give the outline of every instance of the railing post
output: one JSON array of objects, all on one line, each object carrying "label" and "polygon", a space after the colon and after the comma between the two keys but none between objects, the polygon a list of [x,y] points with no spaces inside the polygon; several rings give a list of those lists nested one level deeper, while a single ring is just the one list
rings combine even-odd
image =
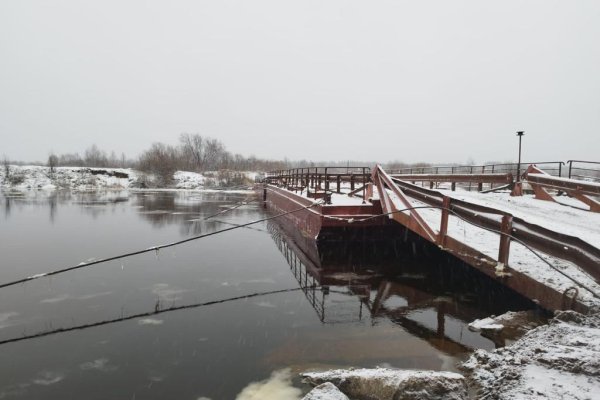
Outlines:
[{"label": "railing post", "polygon": [[308,193],[310,186],[310,170],[311,169],[307,168],[306,176],[305,179],[307,191]]},{"label": "railing post", "polygon": [[443,196],[442,209],[440,228],[437,239],[437,245],[444,247],[446,243],[446,239],[448,227],[448,223],[449,213],[451,198],[447,196]]},{"label": "railing post", "polygon": [[338,174],[337,177],[337,193],[341,193],[341,175]]},{"label": "railing post", "polygon": [[350,178],[350,189],[352,192],[355,188],[355,180],[354,173],[351,173]]},{"label": "railing post", "polygon": [[510,215],[504,215],[502,219],[501,226],[501,233],[498,260],[499,263],[506,265],[508,265],[510,249],[510,243],[511,239],[508,235],[512,234],[512,225],[513,217]]},{"label": "railing post", "polygon": [[573,161],[572,160],[568,161],[569,165],[569,167],[568,178],[571,179],[572,175],[572,165]]},{"label": "railing post", "polygon": [[[467,190],[471,191],[472,183],[473,182],[469,182],[469,189]],[[473,166],[471,166],[470,169],[470,173],[472,176],[473,172]]]},{"label": "railing post", "polygon": [[328,169],[326,166],[325,171],[325,191],[327,192],[329,189],[329,180],[328,173]]},{"label": "railing post", "polygon": [[[318,173],[317,176],[317,186],[316,184],[317,189],[321,189],[322,178],[322,174]],[[316,170],[318,170],[317,168]]]},{"label": "railing post", "polygon": [[363,199],[362,204],[366,204],[366,174],[365,167],[362,168],[363,192]]}]

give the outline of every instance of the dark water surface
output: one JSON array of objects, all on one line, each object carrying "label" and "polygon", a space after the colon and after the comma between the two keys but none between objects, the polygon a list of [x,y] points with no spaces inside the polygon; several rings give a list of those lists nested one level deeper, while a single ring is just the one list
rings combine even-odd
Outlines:
[{"label": "dark water surface", "polygon": [[[291,368],[293,375],[309,368],[386,365],[405,368],[451,370],[473,348],[494,348],[495,342],[467,329],[469,320],[525,306],[517,301],[501,301],[502,293],[491,297],[489,287],[474,277],[450,274],[443,262],[399,257],[384,265],[338,266],[315,276],[295,245],[276,224],[264,222],[179,246],[0,289],[0,341],[31,336],[39,333],[88,325],[94,326],[0,345],[0,399],[107,399],[233,399],[251,382],[266,379],[276,369]],[[39,193],[0,195],[0,283],[133,250],[143,249],[262,218],[268,214],[254,202],[206,221],[200,220],[248,198],[248,193],[157,192],[81,194]],[[145,313],[150,314],[117,322],[113,320]],[[307,391],[296,378],[293,384]]]}]

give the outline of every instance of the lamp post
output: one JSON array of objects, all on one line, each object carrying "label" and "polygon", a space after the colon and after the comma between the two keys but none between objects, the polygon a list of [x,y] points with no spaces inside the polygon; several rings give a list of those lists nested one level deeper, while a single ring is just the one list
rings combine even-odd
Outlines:
[{"label": "lamp post", "polygon": [[518,157],[517,176],[517,181],[520,182],[520,177],[521,157],[521,146],[522,138],[524,135],[524,131],[517,131],[517,135],[519,138],[519,152]]}]

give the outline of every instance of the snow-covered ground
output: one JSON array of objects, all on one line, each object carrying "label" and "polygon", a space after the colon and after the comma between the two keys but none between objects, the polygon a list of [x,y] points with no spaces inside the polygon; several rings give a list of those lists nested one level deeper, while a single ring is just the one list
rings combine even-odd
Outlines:
[{"label": "snow-covered ground", "polygon": [[525,400],[548,399],[597,399],[600,392],[600,318],[598,314],[587,316],[568,311],[559,313],[551,323],[532,330],[512,345],[489,352],[478,349],[464,365],[472,381],[479,389],[479,398],[500,399],[521,399]]},{"label": "snow-covered ground", "polygon": [[[402,370],[384,368],[333,370],[321,372],[306,372],[302,374],[306,381],[316,387],[305,399],[331,400],[348,398],[353,399],[442,399],[454,400],[471,398],[508,400],[569,399],[576,400],[595,399],[600,390],[600,314],[586,316],[570,311],[558,312],[549,323],[530,330],[512,344],[492,351],[478,350],[462,365],[465,375],[449,372]],[[510,313],[473,324],[481,327],[490,322],[494,325],[518,325],[523,313]],[[323,386],[324,382],[329,383],[327,387]]]},{"label": "snow-covered ground", "polygon": [[600,248],[600,213],[595,213],[563,205],[558,203],[536,199],[531,195],[517,196],[513,197],[506,193],[488,193],[470,192],[465,190],[445,191],[440,190],[440,192],[450,197],[497,209],[508,212],[514,216],[551,230],[580,238],[595,246]]},{"label": "snow-covered ground", "polygon": [[8,178],[3,167],[0,171],[0,187],[16,190],[26,190],[31,189],[52,190],[60,188],[69,188],[75,190],[110,189],[121,189],[129,187],[131,183],[137,179],[137,175],[133,170],[127,169],[101,168],[66,167],[56,167],[53,173],[50,168],[41,166],[10,166],[10,174]]},{"label": "snow-covered ground", "polygon": [[[0,188],[11,190],[45,190],[68,189],[79,191],[83,191],[103,189],[141,189],[151,187],[156,187],[156,180],[153,176],[131,169],[108,168],[66,167],[56,167],[52,173],[48,167],[40,166],[10,166],[10,173],[8,178],[3,167],[0,171]],[[237,172],[230,171],[208,172],[202,174],[193,172],[177,171],[173,176],[173,180],[168,184],[167,188],[191,190],[201,190],[225,187],[249,187],[258,173],[249,171]]]}]

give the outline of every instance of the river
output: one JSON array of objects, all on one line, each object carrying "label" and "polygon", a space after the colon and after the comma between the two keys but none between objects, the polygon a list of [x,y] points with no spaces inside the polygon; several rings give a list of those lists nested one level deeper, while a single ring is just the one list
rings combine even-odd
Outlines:
[{"label": "river", "polygon": [[[310,389],[298,379],[298,373],[310,369],[384,365],[392,367],[454,371],[473,348],[492,349],[499,341],[468,330],[468,321],[512,309],[523,309],[531,306],[480,277],[455,271],[443,261],[418,258],[403,253],[379,265],[338,263],[316,279],[297,246],[279,228],[286,222],[274,220],[232,230],[174,247],[80,269],[0,289],[0,399],[68,399],[233,399],[252,382],[264,380],[277,370],[288,368],[294,386],[305,392]],[[261,219],[269,215],[250,193],[210,193],[165,191],[77,193],[60,191],[50,192],[3,193],[0,197],[0,284],[89,261],[167,243]],[[245,200],[248,204],[231,209]]]}]

